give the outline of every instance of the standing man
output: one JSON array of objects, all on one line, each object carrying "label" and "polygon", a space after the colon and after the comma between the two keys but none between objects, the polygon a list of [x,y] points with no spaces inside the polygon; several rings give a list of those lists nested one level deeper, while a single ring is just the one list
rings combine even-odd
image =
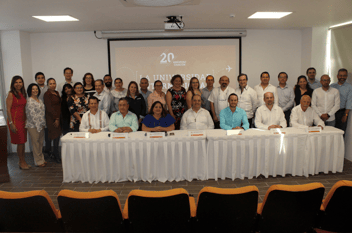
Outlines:
[{"label": "standing man", "polygon": [[105,88],[104,86],[104,91],[108,93],[109,95],[111,92],[114,88],[112,88],[112,79],[110,75],[108,74],[106,74],[103,79],[104,80]]},{"label": "standing man", "polygon": [[63,72],[64,73],[65,81],[58,84],[57,89],[56,89],[59,93],[61,97],[63,86],[66,84],[71,84],[72,88],[76,82],[72,80],[73,72],[72,68],[66,67]]},{"label": "standing man", "polygon": [[308,77],[308,83],[310,87],[314,90],[315,89],[322,87],[322,84],[318,81],[315,79],[316,75],[316,69],[313,67],[311,67],[307,69],[306,73]]},{"label": "standing man", "polygon": [[220,87],[216,88],[214,88],[210,95],[208,99],[210,102],[211,111],[212,113],[215,125],[215,128],[219,129],[220,127],[220,121],[219,123],[220,116],[220,112],[227,107],[228,107],[228,96],[236,91],[232,88],[228,86],[230,81],[228,80],[230,79],[226,76],[222,76],[219,80]]},{"label": "standing man", "polygon": [[110,113],[112,99],[110,94],[108,92],[104,91],[104,85],[103,80],[99,79],[95,81],[95,88],[96,92],[93,96],[97,97],[100,100],[99,109],[104,111],[105,112],[109,115]]},{"label": "standing man", "polygon": [[264,99],[264,94],[268,92],[269,92],[273,93],[275,102],[273,103],[277,105],[278,105],[278,99],[277,88],[269,83],[270,79],[270,77],[269,73],[265,71],[266,72],[262,72],[260,76],[261,82],[261,83],[254,87],[254,89],[257,93],[258,107],[259,107],[265,104]]},{"label": "standing man", "polygon": [[143,77],[142,79],[141,77],[140,84],[141,92],[140,92],[142,95],[144,99],[146,104],[147,110],[149,109],[148,104],[148,98],[149,96],[152,92],[148,90],[149,84],[149,80],[147,78]]},{"label": "standing man", "polygon": [[318,88],[313,91],[312,100],[312,107],[320,117],[325,123],[325,125],[331,126],[335,126],[335,114],[340,108],[340,96],[339,92],[336,88],[332,88],[329,86],[330,82],[331,81],[329,76],[327,75],[322,75],[321,77],[321,81],[322,87]]},{"label": "standing man", "polygon": [[293,108],[295,95],[294,94],[293,88],[289,87],[287,84],[288,75],[284,72],[280,72],[278,76],[279,85],[277,86],[278,98],[279,96],[278,103],[279,107],[281,107],[285,115],[285,118],[287,122],[287,126],[291,125],[290,124],[290,120],[291,110]]},{"label": "standing man", "polygon": [[258,104],[257,96],[257,92],[253,89],[247,85],[248,80],[248,76],[245,74],[241,74],[238,76],[239,88],[236,88],[235,93],[238,97],[238,102],[237,106],[242,109],[246,112],[250,128],[251,127],[253,127],[253,120],[254,114]]},{"label": "standing man", "polygon": [[347,125],[347,121],[349,113],[352,108],[352,85],[348,83],[346,83],[346,80],[348,76],[348,71],[343,68],[339,70],[337,75],[338,81],[337,83],[331,84],[331,87],[333,87],[339,90],[340,96],[340,109],[336,112],[335,116],[336,124],[336,128],[338,128],[344,131],[346,131]]},{"label": "standing man", "polygon": [[279,106],[274,104],[274,97],[273,93],[267,91],[264,95],[264,99],[265,105],[260,106],[257,110],[255,120],[255,124],[257,128],[270,130],[272,128],[286,128],[287,126],[287,122],[286,122],[284,114],[282,110]]},{"label": "standing man", "polygon": [[202,96],[201,94],[202,102],[202,108],[208,110],[212,117],[213,118],[211,109],[209,100],[208,99],[211,94],[214,87],[213,85],[214,83],[214,77],[212,75],[208,75],[206,78],[207,87],[206,85],[206,87],[202,89]]}]

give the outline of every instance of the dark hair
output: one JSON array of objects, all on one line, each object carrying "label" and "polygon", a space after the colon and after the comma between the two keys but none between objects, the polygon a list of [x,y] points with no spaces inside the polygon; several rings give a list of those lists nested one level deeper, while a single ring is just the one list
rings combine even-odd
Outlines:
[{"label": "dark hair", "polygon": [[75,93],[73,92],[73,88],[72,85],[67,83],[67,84],[64,85],[62,90],[62,94],[61,97],[62,95],[62,100],[66,100],[67,99],[67,95],[65,91],[66,87],[70,88],[71,90],[72,88],[72,93],[71,94]]},{"label": "dark hair", "polygon": [[66,69],[67,70],[70,70],[73,75],[73,70],[71,68],[67,67],[66,67],[63,72],[65,74]]},{"label": "dark hair", "polygon": [[32,88],[33,86],[37,86],[38,90],[38,95],[36,96],[40,96],[40,92],[41,93],[39,85],[35,83],[33,83],[29,85],[27,89],[28,98],[29,97],[33,96],[32,95]]},{"label": "dark hair", "polygon": [[264,75],[262,74],[267,74],[269,77],[270,79],[270,74],[266,71],[265,71],[261,73],[260,78]]},{"label": "dark hair", "polygon": [[111,79],[111,75],[107,74],[103,77],[104,82],[105,81],[105,77],[110,77]]},{"label": "dark hair", "polygon": [[135,96],[136,95],[137,97],[140,93],[139,92],[138,85],[135,81],[131,81],[128,86],[126,97],[127,95],[127,97],[131,95],[129,94],[131,94],[129,89],[132,84],[135,84],[137,89],[136,92]]},{"label": "dark hair", "polygon": [[76,82],[73,87],[73,90],[75,95],[76,93],[74,89],[77,87],[75,86],[81,85],[83,88],[83,94],[85,94],[85,90],[82,83],[80,82]]},{"label": "dark hair", "polygon": [[338,70],[338,74],[341,72],[346,72],[348,75],[348,73],[347,69],[343,68],[342,68]]},{"label": "dark hair", "polygon": [[306,72],[307,76],[309,71],[310,70],[314,70],[316,73],[316,69],[313,67],[309,67]]},{"label": "dark hair", "polygon": [[238,95],[234,93],[231,93],[228,98],[228,102],[229,101],[231,96],[236,96],[238,101]]},{"label": "dark hair", "polygon": [[193,87],[192,86],[192,80],[195,80],[195,78],[198,82],[198,89],[200,89],[200,84],[198,78],[194,77],[192,77],[190,81],[189,87],[187,91],[191,91],[193,96],[195,94],[194,91]]},{"label": "dark hair", "polygon": [[35,75],[35,80],[37,80],[37,78],[39,75],[43,75],[45,80],[45,76],[44,73],[40,72],[37,72]]},{"label": "dark hair", "polygon": [[213,75],[207,75],[206,78],[207,81],[208,77],[212,77],[214,81],[215,79]]},{"label": "dark hair", "polygon": [[120,80],[122,84],[123,82],[123,80],[121,78],[117,77],[116,79],[115,77],[114,83],[118,80]]},{"label": "dark hair", "polygon": [[101,82],[102,85],[105,86],[104,81],[101,79],[97,79],[97,81],[96,79],[94,84],[97,82]]},{"label": "dark hair", "polygon": [[307,83],[306,87],[307,89],[307,93],[309,91],[313,91],[313,89],[309,86],[308,81],[306,76],[302,75],[300,75],[297,79],[297,83],[295,87],[296,89],[299,88],[298,82],[299,84],[300,79],[304,78],[305,79]]},{"label": "dark hair", "polygon": [[16,89],[15,89],[14,85],[17,80],[21,79],[21,80],[23,84],[22,89],[21,87],[21,92],[25,99],[26,97],[27,99],[27,95],[24,87],[24,82],[21,76],[17,75],[13,77],[11,82],[10,91],[14,96],[15,94],[15,96],[18,100],[20,97],[17,93]]},{"label": "dark hair", "polygon": [[140,81],[145,80],[147,80],[149,84],[149,80],[146,78],[144,77],[140,79]]},{"label": "dark hair", "polygon": [[239,78],[242,76],[245,76],[247,81],[248,79],[248,78],[247,74],[242,73],[238,75],[237,79],[239,82]]},{"label": "dark hair", "polygon": [[129,102],[127,98],[125,97],[123,97],[119,99],[118,103],[122,101],[126,101],[129,105]]},{"label": "dark hair", "polygon": [[201,95],[197,94],[194,94],[194,96],[193,94],[191,99],[193,102],[193,100],[195,96],[199,96],[201,99]]},{"label": "dark hair", "polygon": [[181,80],[181,86],[183,83],[183,79],[181,75],[177,74],[173,76],[170,82],[171,82],[172,85],[174,85],[174,81],[178,78],[182,79]]},{"label": "dark hair", "polygon": [[89,96],[88,105],[90,102],[90,100],[96,100],[98,104],[100,100],[96,97],[95,96],[91,96],[90,98]]},{"label": "dark hair", "polygon": [[87,75],[91,75],[92,79],[92,85],[94,88],[94,84],[95,80],[94,82],[94,77],[92,73],[86,73],[83,78],[83,84],[84,88],[86,85],[86,81],[85,80]]},{"label": "dark hair", "polygon": [[156,104],[160,104],[162,108],[162,112],[161,115],[162,117],[166,117],[167,113],[167,112],[164,107],[162,103],[159,101],[155,101],[152,105],[150,109],[149,114],[152,115],[154,114],[153,110]]},{"label": "dark hair", "polygon": [[286,72],[281,72],[278,74],[278,78],[279,78],[281,74],[285,74],[287,79],[288,79],[288,76]]},{"label": "dark hair", "polygon": [[163,85],[162,81],[158,80],[157,79],[154,83],[154,88],[157,82],[158,83],[159,82]]},{"label": "dark hair", "polygon": [[50,80],[54,80],[56,84],[56,80],[55,79],[51,77],[51,79],[50,77],[47,81],[47,86],[49,86],[49,82]]}]

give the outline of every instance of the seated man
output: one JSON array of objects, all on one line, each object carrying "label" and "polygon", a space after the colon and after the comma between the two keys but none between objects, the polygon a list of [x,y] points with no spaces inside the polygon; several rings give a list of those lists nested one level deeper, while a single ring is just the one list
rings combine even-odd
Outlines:
[{"label": "seated man", "polygon": [[194,94],[192,97],[192,108],[187,110],[182,117],[181,121],[181,125],[180,129],[182,130],[193,129],[201,130],[210,129],[214,129],[214,123],[209,112],[205,109],[201,107],[201,96],[198,94]]},{"label": "seated man", "polygon": [[224,109],[220,112],[220,127],[225,130],[238,129],[242,129],[246,130],[249,128],[249,124],[246,112],[242,109],[238,107],[237,106],[238,102],[238,98],[237,94],[233,93],[228,96],[229,107],[228,107]]},{"label": "seated man", "polygon": [[314,110],[310,106],[311,100],[310,96],[306,95],[302,95],[300,102],[300,105],[297,106],[292,109],[290,125],[293,127],[297,127],[298,128],[304,126],[313,126],[313,121],[315,125],[317,125],[323,129],[325,126],[324,122]]},{"label": "seated man", "polygon": [[263,99],[265,103],[265,104],[259,107],[256,112],[255,121],[255,125],[257,128],[270,130],[272,128],[286,128],[287,126],[285,116],[283,111],[278,105],[274,105],[274,97],[273,93],[269,92],[266,92]]},{"label": "seated man", "polygon": [[118,111],[111,115],[109,126],[110,131],[120,133],[124,133],[133,132],[137,131],[138,127],[138,123],[137,116],[133,113],[129,111],[128,112],[129,107],[128,100],[127,102],[126,98],[121,98],[118,103],[119,111]]},{"label": "seated man", "polygon": [[79,131],[85,132],[98,133],[104,131],[108,131],[109,127],[109,120],[108,116],[104,111],[100,110],[99,109],[99,99],[93,96],[91,97],[90,97],[88,102],[88,106],[90,110],[83,115],[79,129]]}]

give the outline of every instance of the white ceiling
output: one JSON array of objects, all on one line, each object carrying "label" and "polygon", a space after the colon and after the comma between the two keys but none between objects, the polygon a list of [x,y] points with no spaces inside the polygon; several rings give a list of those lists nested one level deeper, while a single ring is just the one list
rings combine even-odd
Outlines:
[{"label": "white ceiling", "polygon": [[[21,30],[29,32],[55,32],[117,30],[154,29],[163,29],[163,23],[168,15],[182,15],[187,29],[202,29],[206,28],[235,29],[296,29],[308,27],[330,26],[352,20],[352,0],[346,0],[200,0],[199,5],[188,5],[168,7],[126,7],[118,0],[0,0],[0,30]],[[247,18],[257,11],[292,11],[294,13],[278,20],[270,19],[249,19]],[[79,22],[53,22],[49,23],[33,18],[34,15],[69,15],[79,19]],[[235,18],[230,18],[230,14],[235,14]]]}]

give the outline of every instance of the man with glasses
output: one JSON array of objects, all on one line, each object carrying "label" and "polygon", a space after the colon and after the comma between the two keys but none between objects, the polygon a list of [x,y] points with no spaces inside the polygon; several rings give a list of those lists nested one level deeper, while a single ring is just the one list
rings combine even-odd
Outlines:
[{"label": "man with glasses", "polygon": [[343,68],[339,70],[337,75],[338,81],[337,83],[331,84],[331,87],[333,87],[339,90],[340,96],[340,109],[336,112],[335,117],[336,123],[336,127],[344,131],[346,131],[347,125],[347,121],[349,113],[352,108],[352,85],[346,82],[346,80],[348,76],[348,71]]},{"label": "man with glasses", "polygon": [[76,82],[72,80],[73,73],[73,69],[72,69],[68,67],[66,67],[63,72],[64,73],[65,81],[58,84],[56,89],[59,93],[61,95],[63,87],[66,84],[71,84],[72,88]]},{"label": "man with glasses", "polygon": [[330,126],[335,126],[335,114],[340,108],[340,96],[339,92],[336,88],[332,88],[329,86],[330,82],[331,81],[329,76],[327,75],[322,75],[320,81],[322,85],[322,87],[315,89],[312,96],[312,101],[311,103],[312,107],[320,117],[325,123],[325,125]]},{"label": "man with glasses", "polygon": [[99,79],[95,81],[95,87],[96,93],[93,95],[96,97],[100,100],[99,109],[104,111],[109,115],[110,113],[112,98],[110,94],[108,92],[104,91],[104,84],[103,80]]}]

